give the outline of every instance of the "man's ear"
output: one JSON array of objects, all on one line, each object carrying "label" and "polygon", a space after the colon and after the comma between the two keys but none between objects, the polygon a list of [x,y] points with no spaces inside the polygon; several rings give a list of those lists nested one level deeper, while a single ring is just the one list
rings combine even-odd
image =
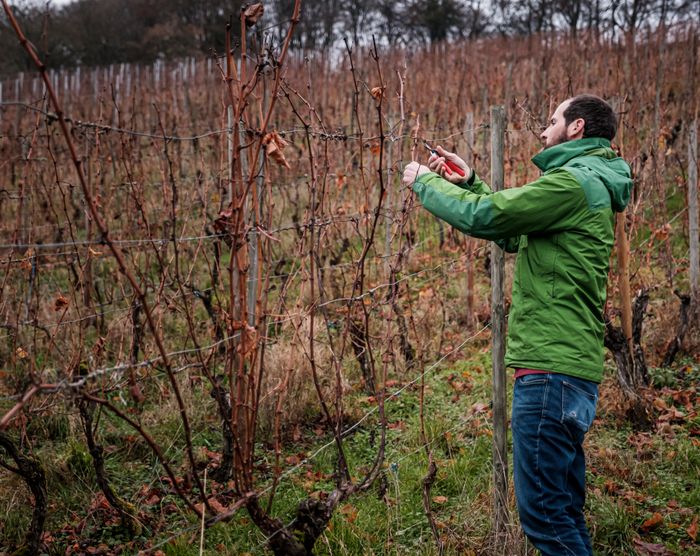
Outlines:
[{"label": "man's ear", "polygon": [[567,131],[569,132],[570,138],[578,138],[582,137],[585,125],[585,120],[582,118],[578,118],[570,123]]}]

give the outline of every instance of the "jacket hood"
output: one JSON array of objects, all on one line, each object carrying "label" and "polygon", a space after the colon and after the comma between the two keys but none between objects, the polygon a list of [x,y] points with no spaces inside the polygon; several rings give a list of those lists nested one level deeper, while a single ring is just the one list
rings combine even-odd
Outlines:
[{"label": "jacket hood", "polygon": [[630,169],[627,163],[612,150],[609,140],[601,138],[585,138],[558,144],[542,151],[532,158],[532,162],[545,173],[564,166],[577,167],[585,167],[594,172],[604,185],[610,194],[612,209],[620,213],[628,204],[633,183]]}]

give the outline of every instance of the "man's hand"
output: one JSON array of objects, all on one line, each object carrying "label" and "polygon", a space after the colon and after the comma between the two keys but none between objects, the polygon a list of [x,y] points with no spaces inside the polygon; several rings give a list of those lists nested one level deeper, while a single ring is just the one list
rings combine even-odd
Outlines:
[{"label": "man's hand", "polygon": [[[462,158],[451,152],[447,151],[438,145],[435,150],[437,151],[439,156],[431,155],[428,164],[430,170],[440,175],[445,179],[455,184],[465,183],[471,175],[471,169]],[[458,167],[464,172],[464,176],[461,176],[456,172],[449,169],[446,164],[447,160]]]},{"label": "man's hand", "polygon": [[427,166],[421,165],[418,162],[412,161],[404,168],[403,174],[402,183],[407,186],[411,186],[419,177],[431,171]]}]

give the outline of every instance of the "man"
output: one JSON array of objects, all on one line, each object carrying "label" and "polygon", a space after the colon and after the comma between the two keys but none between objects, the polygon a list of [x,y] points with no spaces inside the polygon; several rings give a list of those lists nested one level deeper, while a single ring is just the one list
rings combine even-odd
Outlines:
[{"label": "man", "polygon": [[[506,250],[517,253],[509,319],[506,364],[516,369],[511,422],[513,441],[515,491],[522,529],[543,555],[592,555],[591,544],[583,513],[585,497],[585,461],[582,443],[594,417],[603,367],[604,308],[610,252],[613,244],[614,211],[622,211],[628,202],[632,183],[629,166],[609,147],[617,128],[617,118],[609,104],[594,95],[579,95],[559,104],[542,136],[545,148],[531,160],[543,172],[540,178],[526,185],[494,193],[457,155],[438,147],[438,155],[431,156],[428,167],[412,162],[404,169],[403,182],[414,189],[426,209],[468,235],[497,241]],[[448,160],[463,169],[465,178],[445,167]]]}]

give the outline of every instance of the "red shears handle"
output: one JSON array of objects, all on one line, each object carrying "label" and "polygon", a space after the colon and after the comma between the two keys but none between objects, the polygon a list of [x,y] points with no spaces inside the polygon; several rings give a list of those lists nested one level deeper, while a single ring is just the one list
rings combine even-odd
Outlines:
[{"label": "red shears handle", "polygon": [[[453,172],[457,173],[461,177],[465,177],[465,173],[463,169],[462,169],[454,163],[446,159],[445,161],[445,165],[448,171],[447,173],[450,174]],[[438,152],[426,142],[424,142],[424,146],[433,154],[440,156]]]}]

